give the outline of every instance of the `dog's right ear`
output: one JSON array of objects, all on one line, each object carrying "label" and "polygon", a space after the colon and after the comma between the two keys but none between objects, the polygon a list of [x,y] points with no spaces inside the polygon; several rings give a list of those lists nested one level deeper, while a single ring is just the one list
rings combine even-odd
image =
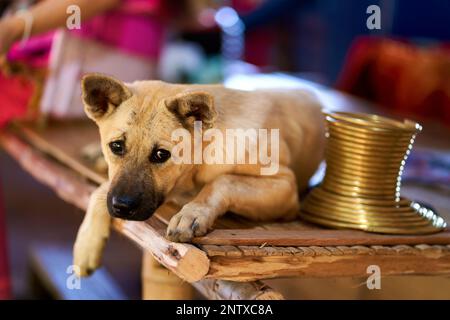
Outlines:
[{"label": "dog's right ear", "polygon": [[105,75],[96,73],[85,74],[81,81],[82,91],[82,97],[87,115],[93,120],[97,120],[114,110],[117,107],[123,102],[131,97],[131,92],[121,81]]}]

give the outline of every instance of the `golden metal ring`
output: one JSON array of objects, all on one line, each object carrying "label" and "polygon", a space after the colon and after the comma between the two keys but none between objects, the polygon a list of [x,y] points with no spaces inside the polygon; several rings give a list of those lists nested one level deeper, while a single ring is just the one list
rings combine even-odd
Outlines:
[{"label": "golden metal ring", "polygon": [[349,203],[358,203],[366,205],[383,206],[399,206],[410,205],[411,201],[406,199],[402,198],[397,199],[396,197],[392,197],[392,199],[385,199],[363,198],[358,198],[343,196],[339,194],[325,190],[319,187],[317,187],[310,192],[312,193],[317,193],[319,197],[323,198],[327,197],[341,201]]},{"label": "golden metal ring", "polygon": [[[357,206],[353,208],[343,206],[338,203],[333,203],[320,200],[315,198],[304,202],[301,208],[306,208],[310,206],[317,206],[323,209],[331,210],[338,213],[347,214],[357,215],[362,213],[367,214],[367,218],[374,217],[378,217],[383,218],[392,216],[397,217],[398,213],[398,217],[403,218],[411,215],[411,213],[416,211],[411,207],[383,207]],[[419,215],[414,214],[415,217]],[[339,205],[339,207],[336,206]]]},{"label": "golden metal ring", "polygon": [[414,131],[400,130],[390,130],[382,128],[351,125],[348,124],[348,123],[336,121],[328,122],[328,125],[346,129],[355,132],[363,133],[371,135],[384,136],[399,137],[405,138],[414,134],[418,132]]},{"label": "golden metal ring", "polygon": [[332,113],[324,113],[328,120],[329,119],[340,121],[354,125],[372,128],[380,128],[388,130],[399,131],[407,131],[416,132],[421,131],[422,127],[417,123],[413,121],[409,120],[405,120],[402,122],[384,117],[376,115],[371,115],[358,113],[340,112],[336,112]]},{"label": "golden metal ring", "polygon": [[354,186],[366,187],[370,189],[373,188],[388,188],[392,186],[398,186],[402,183],[400,177],[393,179],[386,179],[380,180],[368,179],[358,176],[344,175],[340,172],[333,172],[333,173],[326,175],[323,180],[331,180],[337,183],[341,183],[345,185]]},{"label": "golden metal ring", "polygon": [[386,181],[395,181],[400,178],[398,169],[394,171],[393,169],[391,173],[381,174],[379,171],[373,171],[369,172],[362,168],[347,168],[344,166],[339,166],[339,164],[329,160],[326,164],[326,174],[330,174],[338,176],[356,177],[363,180],[370,180],[377,181],[381,180]]},{"label": "golden metal ring", "polygon": [[369,217],[365,214],[357,215],[353,215],[335,214],[337,213],[329,214],[331,210],[322,210],[317,207],[312,206],[304,209],[307,211],[311,210],[317,216],[329,219],[337,220],[356,224],[361,223],[365,223],[372,226],[395,227],[410,227],[425,226],[429,225],[429,221],[426,219],[419,216],[412,212],[410,214],[408,218],[396,219],[383,218],[377,217],[378,218]]},{"label": "golden metal ring", "polygon": [[395,163],[395,162],[400,164],[408,158],[409,154],[401,153],[396,153],[388,154],[385,152],[381,153],[372,151],[363,150],[359,148],[352,149],[350,148],[343,148],[339,146],[326,146],[325,152],[330,152],[333,156],[342,158],[344,159],[349,158],[362,159],[374,163],[387,163],[385,162]]},{"label": "golden metal ring", "polygon": [[352,154],[359,155],[374,158],[377,160],[379,159],[384,160],[401,157],[404,157],[408,155],[408,150],[410,150],[408,147],[400,149],[395,149],[383,148],[385,149],[378,148],[374,148],[356,144],[354,145],[349,144],[345,143],[339,143],[332,140],[334,139],[330,139],[330,142],[326,145],[326,149],[332,149],[341,154],[345,157],[349,154],[354,155]]},{"label": "golden metal ring", "polygon": [[417,133],[409,131],[393,130],[388,130],[381,128],[372,127],[356,126],[350,126],[346,123],[334,121],[329,123],[328,128],[339,128],[347,132],[363,134],[367,135],[373,138],[377,137],[384,138],[388,138],[405,139],[410,137],[414,137]]},{"label": "golden metal ring", "polygon": [[387,215],[392,213],[392,209],[395,208],[400,213],[407,213],[411,211],[411,205],[405,206],[379,206],[369,205],[354,203],[350,203],[343,201],[334,200],[325,198],[319,198],[313,195],[301,204],[307,203],[310,201],[314,202],[316,201],[320,201],[332,208],[338,207],[343,209],[354,210],[358,212],[363,212],[374,213],[383,215]]},{"label": "golden metal ring", "polygon": [[326,151],[326,163],[332,165],[336,164],[336,165],[345,167],[351,170],[355,169],[361,171],[368,173],[377,173],[389,175],[398,174],[403,164],[402,163],[403,160],[397,161],[397,164],[387,164],[369,163],[362,160],[355,159],[351,158],[343,158]]},{"label": "golden metal ring", "polygon": [[375,142],[375,141],[382,142],[386,142],[390,141],[394,142],[405,143],[412,140],[415,141],[416,137],[416,134],[410,133],[403,133],[395,132],[397,133],[387,132],[375,132],[362,129],[345,126],[339,123],[329,124],[331,125],[326,126],[326,131],[327,135],[346,136],[350,139],[353,138],[366,139],[368,143]]},{"label": "golden metal ring", "polygon": [[391,154],[392,153],[401,153],[405,154],[408,150],[412,149],[413,144],[411,141],[399,142],[392,141],[390,142],[387,141],[382,143],[377,144],[360,142],[360,140],[343,139],[338,135],[329,135],[327,138],[327,145],[337,145],[354,149],[362,150],[366,152],[368,151],[373,152],[379,152]]},{"label": "golden metal ring", "polygon": [[336,183],[331,180],[327,179],[322,182],[321,186],[328,190],[336,190],[337,193],[350,193],[354,194],[355,193],[361,196],[370,197],[383,197],[388,196],[400,191],[398,186],[387,188],[369,189],[369,188],[354,186],[350,186]]},{"label": "golden metal ring", "polygon": [[389,135],[385,136],[370,134],[366,134],[358,132],[348,129],[340,127],[334,126],[328,126],[326,130],[327,136],[331,137],[335,136],[348,141],[356,141],[361,142],[367,144],[382,145],[391,144],[395,145],[399,144],[403,145],[409,143],[413,143],[415,139],[415,135],[408,134],[407,136],[402,137]]},{"label": "golden metal ring", "polygon": [[358,113],[344,112],[335,112],[331,113],[325,112],[325,116],[330,117],[334,119],[356,124],[369,125],[375,124],[376,125],[384,125],[390,128],[399,128],[403,129],[407,124],[411,124],[412,121],[404,120],[404,122],[393,119],[377,115],[371,114]]},{"label": "golden metal ring", "polygon": [[416,139],[409,136],[405,138],[400,139],[388,136],[389,137],[369,136],[360,134],[353,132],[341,132],[339,128],[329,128],[326,132],[326,139],[332,139],[332,141],[339,141],[341,140],[350,143],[354,143],[363,144],[367,146],[394,147],[394,148],[408,146],[414,144],[415,140]]}]

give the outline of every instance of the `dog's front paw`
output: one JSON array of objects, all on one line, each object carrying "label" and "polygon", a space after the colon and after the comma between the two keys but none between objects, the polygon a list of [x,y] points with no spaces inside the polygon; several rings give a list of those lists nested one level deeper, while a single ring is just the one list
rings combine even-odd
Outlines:
[{"label": "dog's front paw", "polygon": [[210,208],[193,204],[187,204],[175,215],[171,219],[167,228],[166,237],[170,240],[176,242],[190,242],[194,236],[204,236],[212,226],[214,222],[215,218]]},{"label": "dog's front paw", "polygon": [[106,242],[106,238],[97,235],[91,236],[88,231],[85,233],[79,234],[75,243],[73,252],[74,258],[74,265],[78,268],[74,268],[75,273],[80,277],[88,276],[94,272],[101,264],[101,260],[103,252],[104,247]]}]

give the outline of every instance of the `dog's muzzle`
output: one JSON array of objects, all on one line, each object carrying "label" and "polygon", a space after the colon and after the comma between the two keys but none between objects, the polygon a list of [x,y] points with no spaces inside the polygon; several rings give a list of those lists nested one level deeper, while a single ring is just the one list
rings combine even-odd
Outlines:
[{"label": "dog's muzzle", "polygon": [[109,213],[112,217],[128,220],[143,221],[149,219],[163,201],[161,197],[147,196],[141,195],[143,194],[131,195],[116,194],[109,192],[107,199],[107,205]]},{"label": "dog's muzzle", "polygon": [[141,202],[141,198],[140,196],[136,197],[122,196],[113,196],[111,202],[112,200],[112,210],[115,216],[120,217],[125,219],[133,217],[136,213],[139,206]]}]

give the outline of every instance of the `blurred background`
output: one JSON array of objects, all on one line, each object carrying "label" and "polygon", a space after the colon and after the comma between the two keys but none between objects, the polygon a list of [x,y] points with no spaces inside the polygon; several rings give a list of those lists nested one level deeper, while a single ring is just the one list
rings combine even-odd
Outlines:
[{"label": "blurred background", "polygon": [[[159,79],[170,82],[195,83],[223,83],[227,86],[247,90],[264,87],[307,87],[322,92],[330,89],[362,99],[380,113],[406,116],[418,121],[429,123],[439,137],[449,137],[450,115],[450,0],[360,0],[356,1],[308,0],[102,0],[95,1],[75,0],[14,1],[0,0],[0,127],[20,118],[44,123],[49,118],[67,119],[83,117],[79,84],[81,76],[87,72],[105,72],[126,81],[145,79]],[[4,297],[32,299],[45,297],[48,293],[33,284],[39,252],[56,243],[62,247],[71,247],[83,215],[65,203],[22,171],[14,161],[2,152],[0,172],[1,183],[0,200],[0,248],[0,286]],[[273,284],[291,298],[450,298],[450,278],[393,278],[386,280],[386,289],[379,293],[371,293],[359,285],[360,279],[278,281]],[[105,264],[124,296],[131,298],[140,298],[140,266],[141,252],[128,241],[115,235],[107,248]],[[411,158],[405,177],[406,182],[425,183],[450,198],[450,150],[445,143],[439,150],[424,150]],[[117,252],[125,253],[128,259],[121,259]]]}]

